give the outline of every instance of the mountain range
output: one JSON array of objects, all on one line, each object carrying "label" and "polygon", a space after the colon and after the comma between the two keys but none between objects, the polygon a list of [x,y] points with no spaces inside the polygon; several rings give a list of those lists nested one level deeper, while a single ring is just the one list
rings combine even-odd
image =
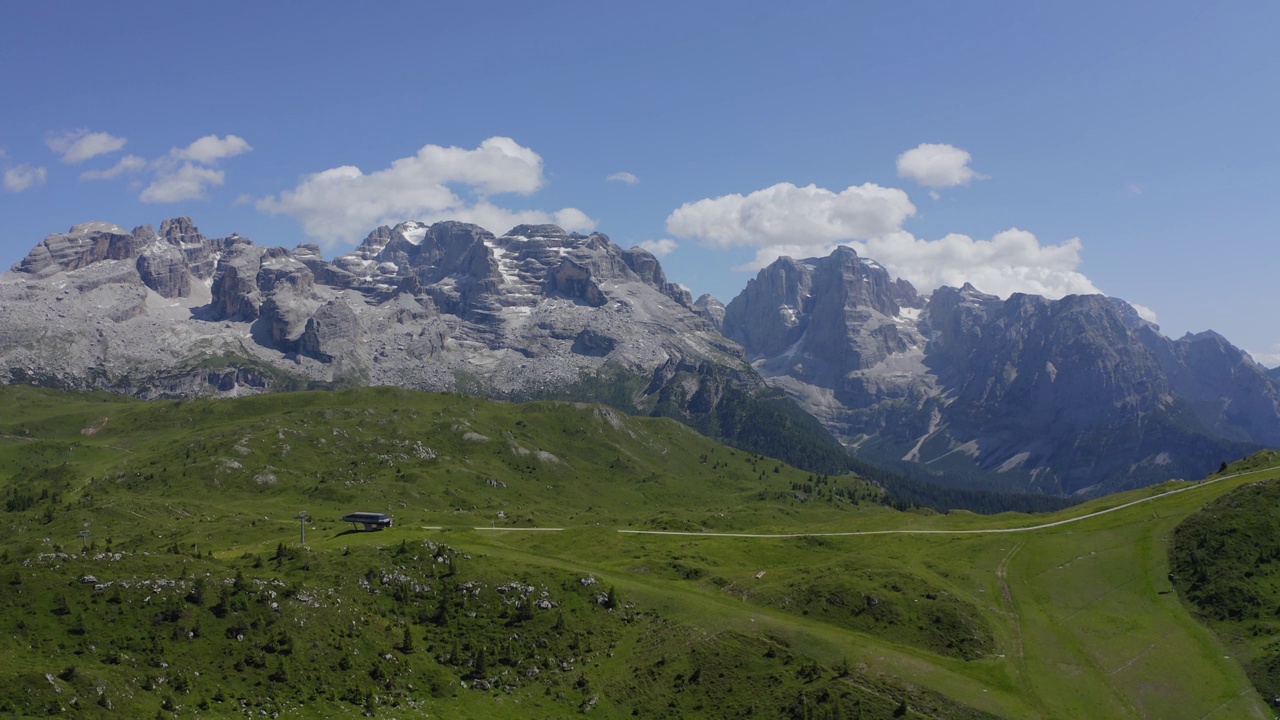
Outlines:
[{"label": "mountain range", "polygon": [[354,251],[327,261],[315,244],[286,248],[257,245],[245,237],[205,238],[188,217],[128,230],[104,222],[85,223],[43,239],[0,280],[0,382],[106,389],[143,397],[231,395],[305,387],[388,385],[471,393],[512,400],[547,398],[608,402],[631,412],[675,417],[704,433],[820,471],[840,469],[838,438],[862,460],[939,484],[982,489],[1084,495],[1204,473],[1263,446],[1280,446],[1280,378],[1212,331],[1171,340],[1122,301],[1101,296],[1070,296],[1057,301],[1018,293],[1005,300],[966,287],[937,289],[927,297],[845,246],[826,258],[780,259],[761,271],[728,306],[669,282],[656,257],[641,248],[621,249],[602,233],[575,234],[550,225],[520,225],[500,237],[470,223],[407,223],[376,228]]},{"label": "mountain range", "polygon": [[826,258],[801,260],[782,258],[760,272],[726,308],[722,330],[745,347],[755,368],[771,383],[782,388],[869,461],[902,469],[938,482],[1070,494],[1107,491],[1206,472],[1255,448],[1280,444],[1280,390],[1275,376],[1216,333],[1205,332],[1170,340],[1123,301],[1098,295],[1073,295],[1057,300],[1018,293],[1004,300],[971,287],[937,289],[925,300],[905,281],[895,280],[878,264],[842,247]]}]

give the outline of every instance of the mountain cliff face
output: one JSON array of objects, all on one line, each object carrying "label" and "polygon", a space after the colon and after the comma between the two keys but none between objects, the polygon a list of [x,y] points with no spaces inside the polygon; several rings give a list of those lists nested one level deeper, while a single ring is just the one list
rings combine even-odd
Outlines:
[{"label": "mountain cliff face", "polygon": [[668,282],[656,257],[641,249],[622,250],[602,234],[570,234],[552,225],[521,225],[501,236],[462,222],[409,223],[377,228],[352,252],[327,261],[316,246],[266,247],[242,237],[205,238],[187,217],[129,231],[107,223],[87,223],[44,239],[0,281],[0,381],[115,390],[145,397],[228,395],[316,386],[387,384],[516,399],[550,398],[605,401],[633,412],[672,416],[707,434],[822,472],[841,472],[847,459],[825,428],[840,437],[863,459],[936,482],[988,489],[1084,494],[1205,473],[1262,445],[1280,446],[1280,380],[1212,331],[1170,340],[1122,301],[1096,296],[996,298],[971,287],[938,289],[928,298],[846,247],[825,258],[779,260],[764,270],[727,306]]},{"label": "mountain cliff face", "polygon": [[394,384],[430,389],[462,388],[499,396],[547,396],[606,367],[638,377],[637,406],[655,405],[662,378],[678,378],[692,397],[703,383],[730,383],[748,392],[763,387],[735,344],[726,340],[704,316],[694,312],[688,292],[667,281],[655,257],[641,249],[622,250],[601,234],[573,235],[553,226],[519,226],[500,238],[475,225],[451,222],[378,228],[353,252],[328,262],[316,246],[262,247],[243,237],[205,238],[186,217],[128,231],[108,223],[87,223],[44,239],[0,281],[0,378],[66,386],[108,388],[148,397],[209,393],[234,394],[317,383]]},{"label": "mountain cliff face", "polygon": [[784,257],[762,271],[725,310],[724,334],[742,343],[756,368],[852,445],[861,457],[939,482],[1057,493],[1090,493],[1146,483],[1174,476],[1197,477],[1256,447],[1280,443],[1280,384],[1245,354],[1212,332],[1170,341],[1122,301],[1100,296],[1070,296],[1056,301],[1017,293],[1005,301],[970,287],[937,289],[926,302],[904,280],[893,281],[881,266],[842,247],[826,258],[797,261]]},{"label": "mountain cliff face", "polygon": [[129,231],[107,223],[87,223],[44,239],[0,281],[0,382],[31,382],[59,387],[108,389],[144,397],[244,394],[274,390],[351,385],[396,385],[428,390],[453,390],[507,399],[561,399],[603,401],[632,412],[673,417],[711,436],[820,472],[842,472],[849,462],[837,440],[791,401],[763,383],[738,346],[716,330],[713,313],[695,305],[687,291],[668,281],[656,257],[640,248],[623,250],[602,234],[570,234],[552,225],[522,225],[499,237],[478,226],[455,222],[378,227],[352,252],[328,262],[314,244],[289,248],[260,246],[243,237],[205,238],[187,217]]}]

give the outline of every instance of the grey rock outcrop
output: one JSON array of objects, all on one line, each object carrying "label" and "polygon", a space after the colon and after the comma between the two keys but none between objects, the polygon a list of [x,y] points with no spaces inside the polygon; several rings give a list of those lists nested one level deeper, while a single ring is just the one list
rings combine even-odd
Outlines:
[{"label": "grey rock outcrop", "polygon": [[152,242],[145,247],[137,258],[137,269],[142,282],[162,297],[167,298],[187,297],[190,293],[192,272],[187,258],[180,248],[167,243]]},{"label": "grey rock outcrop", "polygon": [[591,307],[599,307],[609,302],[604,294],[592,280],[590,271],[572,260],[565,258],[547,274],[544,286],[545,293],[549,295],[557,294],[580,301]]},{"label": "grey rock outcrop", "polygon": [[104,260],[130,260],[135,259],[140,248],[139,239],[119,226],[102,222],[90,222],[74,226],[68,232],[49,235],[12,269],[39,277],[46,277],[60,271],[73,271]]},{"label": "grey rock outcrop", "polygon": [[723,331],[723,325],[726,309],[724,305],[718,300],[709,294],[702,294],[694,303],[693,307],[694,311],[706,318],[719,330]]},{"label": "grey rock outcrop", "polygon": [[360,330],[358,316],[345,302],[338,298],[327,302],[319,308],[307,319],[305,328],[299,339],[299,352],[325,362],[331,362],[340,357],[355,351],[358,346],[360,338]]},{"label": "grey rock outcrop", "polygon": [[617,348],[617,341],[611,337],[588,328],[584,328],[575,338],[571,349],[573,353],[602,357],[606,356]]}]

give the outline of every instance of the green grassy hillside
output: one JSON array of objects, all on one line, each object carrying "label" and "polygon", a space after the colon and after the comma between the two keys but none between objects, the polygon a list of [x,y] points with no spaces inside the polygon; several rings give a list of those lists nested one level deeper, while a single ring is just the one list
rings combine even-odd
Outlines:
[{"label": "green grassy hillside", "polygon": [[[417,711],[452,717],[678,717],[1222,717],[1270,717],[1239,666],[1170,591],[1167,546],[1176,524],[1222,492],[1278,473],[1270,469],[1199,485],[1172,483],[1041,516],[893,511],[880,504],[880,489],[853,476],[820,476],[714,443],[670,420],[632,418],[602,407],[557,403],[508,404],[385,388],[153,403],[8,386],[0,389],[0,491],[7,505],[0,519],[4,588],[0,619],[14,649],[0,659],[0,712],[22,715],[228,716],[400,716]],[[380,533],[355,532],[339,518],[354,509],[387,512],[397,525]],[[1097,517],[1021,531],[1111,508]],[[301,511],[307,512],[306,545],[299,543]],[[1124,506],[1175,488],[1184,491]]]},{"label": "green grassy hillside", "polygon": [[[1280,482],[1272,480],[1243,487],[1222,496],[1187,519],[1177,528],[1171,550],[1172,581],[1198,616],[1223,639],[1231,655],[1239,659],[1258,692],[1274,702],[1280,695],[1280,510]],[[1280,461],[1280,453],[1267,453],[1256,458],[1271,463]]]}]

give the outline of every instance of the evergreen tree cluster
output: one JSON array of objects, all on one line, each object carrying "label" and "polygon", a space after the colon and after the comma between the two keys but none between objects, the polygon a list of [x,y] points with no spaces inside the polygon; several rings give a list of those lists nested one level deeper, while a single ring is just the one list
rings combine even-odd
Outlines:
[{"label": "evergreen tree cluster", "polygon": [[1226,494],[1182,522],[1175,531],[1170,548],[1170,581],[1185,600],[1224,637],[1233,637],[1253,647],[1248,652],[1238,650],[1231,655],[1243,655],[1246,674],[1264,698],[1280,697],[1280,643],[1275,640],[1280,631],[1280,481],[1270,481],[1245,486]]},{"label": "evergreen tree cluster", "polygon": [[1003,493],[943,486],[921,481],[870,464],[853,457],[850,463],[857,474],[882,486],[888,497],[888,505],[900,511],[918,507],[929,508],[939,512],[961,509],[982,514],[994,514],[1004,512],[1049,513],[1077,504],[1078,500],[1062,496],[1013,493]]}]

